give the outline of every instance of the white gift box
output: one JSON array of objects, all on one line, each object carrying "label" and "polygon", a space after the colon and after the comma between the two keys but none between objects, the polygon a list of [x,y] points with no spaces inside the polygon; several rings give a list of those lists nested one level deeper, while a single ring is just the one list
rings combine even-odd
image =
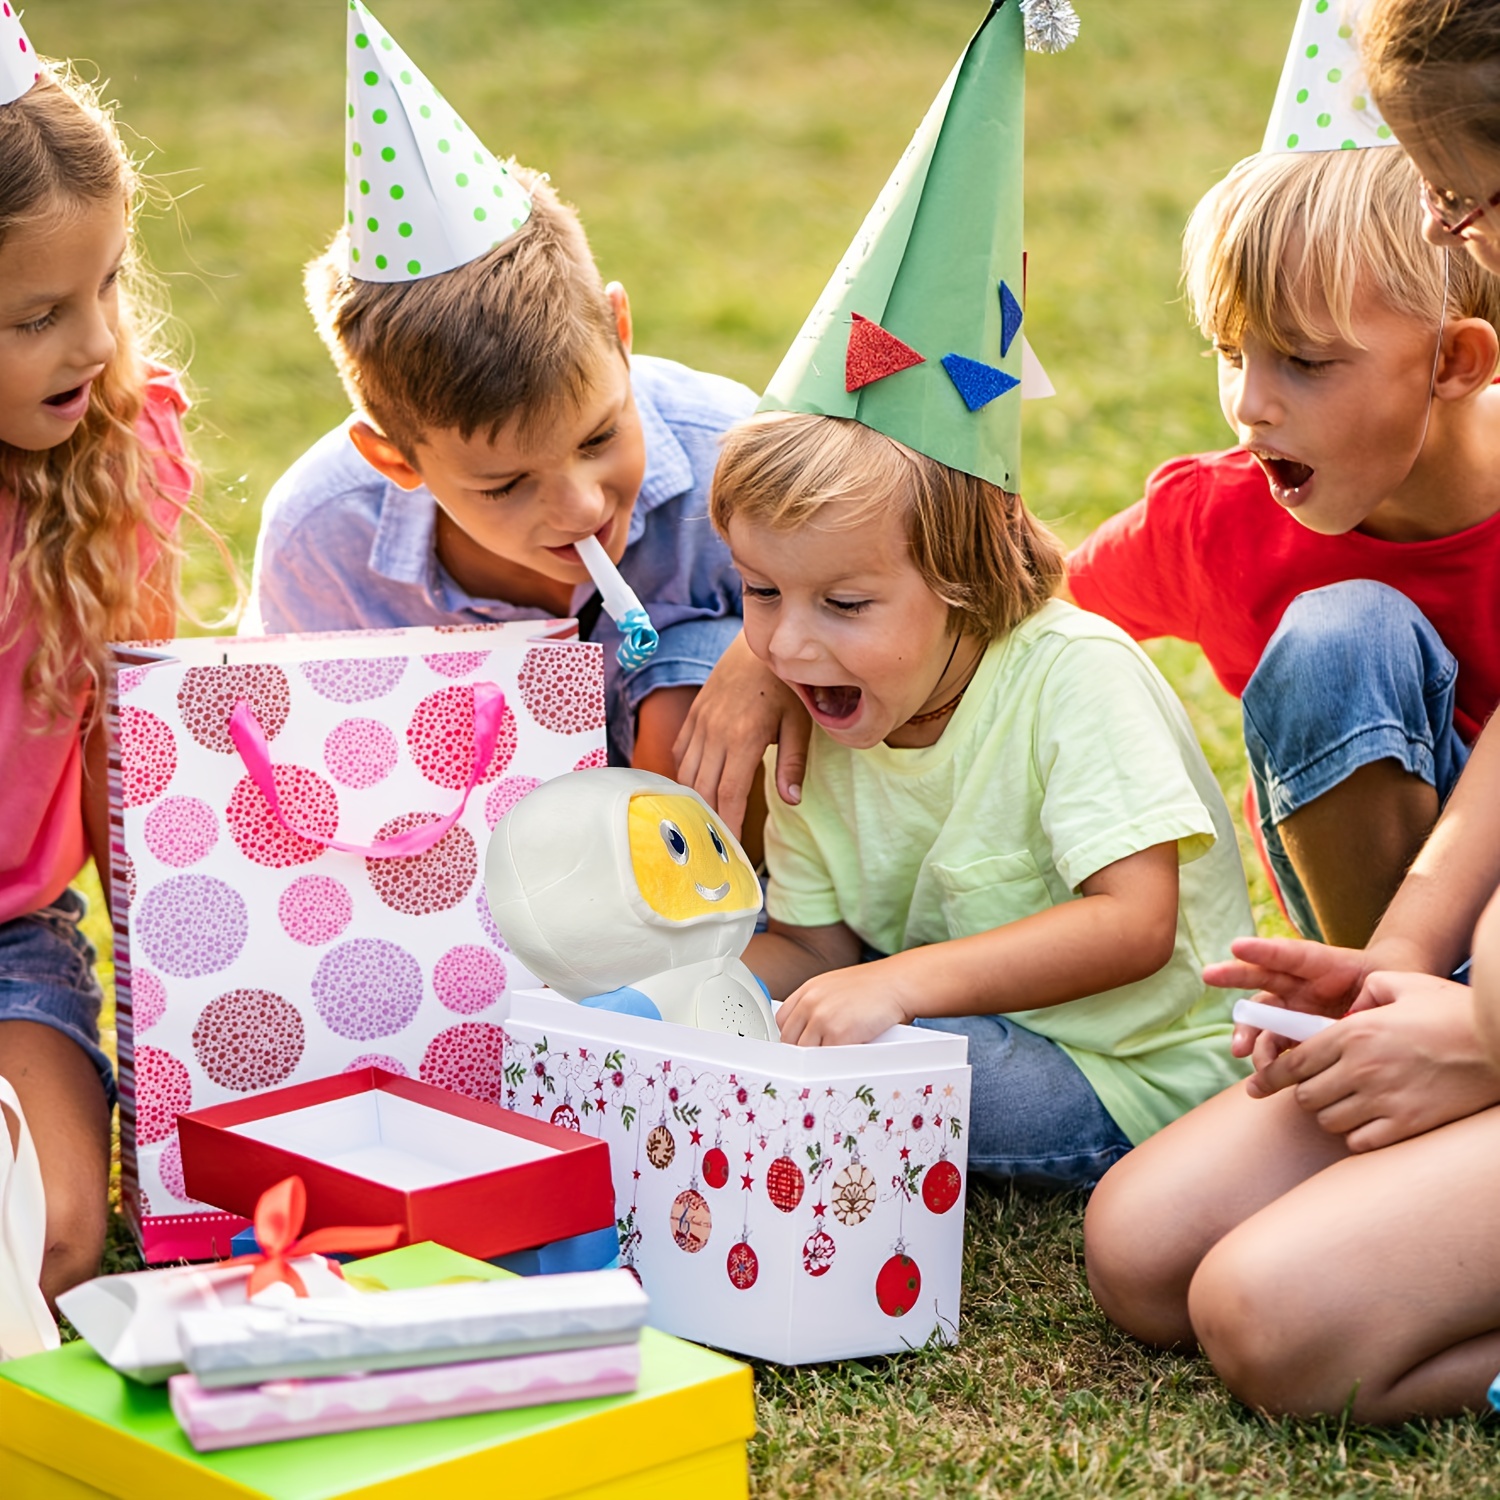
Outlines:
[{"label": "white gift box", "polygon": [[404,1369],[628,1342],[638,1337],[650,1307],[645,1293],[626,1271],[609,1270],[395,1291],[349,1300],[301,1299],[271,1308],[249,1305],[233,1309],[186,1312],[178,1322],[185,1365],[205,1389],[365,1371]]},{"label": "white gift box", "polygon": [[[494,823],[543,779],[604,760],[603,656],[600,647],[568,638],[571,621],[480,627],[191,640],[116,649],[108,703],[112,740],[110,775],[120,1071],[123,1194],[150,1263],[224,1255],[243,1220],[195,1204],[186,1187],[174,1124],[178,1113],[371,1064],[494,1102],[509,990],[536,982],[501,942],[482,894],[481,859]],[[368,846],[409,835],[456,812],[475,773],[476,709],[492,685],[505,697],[494,750],[455,823],[430,850],[400,858],[366,857]],[[229,732],[229,716],[243,700],[262,731],[281,816],[274,812]]]},{"label": "white gift box", "polygon": [[[246,1291],[254,1267],[247,1265],[166,1268],[94,1278],[76,1286],[58,1297],[58,1307],[107,1364],[143,1384],[159,1384],[185,1369],[178,1322],[186,1312],[233,1309],[250,1311]],[[313,1298],[323,1306],[345,1305],[360,1298],[323,1256],[312,1255],[289,1260]]]},{"label": "white gift box", "polygon": [[966,1038],[903,1026],[859,1047],[796,1048],[581,1007],[545,991],[516,991],[506,1026],[505,1105],[604,1139],[610,1148],[622,1258],[651,1296],[653,1326],[722,1349],[789,1364],[868,1356],[957,1338],[970,1084]]}]

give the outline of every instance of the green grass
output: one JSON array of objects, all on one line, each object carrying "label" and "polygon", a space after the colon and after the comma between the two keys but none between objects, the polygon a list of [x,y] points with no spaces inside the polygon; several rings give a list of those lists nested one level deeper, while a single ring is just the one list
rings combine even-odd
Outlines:
[{"label": "green grass", "polygon": [[[763,385],[981,13],[980,0],[484,0],[383,0],[376,12],[493,148],[545,169],[583,212],[601,268],[631,289],[640,347]],[[758,1370],[761,1431],[751,1450],[758,1493],[799,1496],[1420,1496],[1427,1500],[1500,1494],[1493,1431],[1472,1421],[1415,1424],[1396,1433],[1259,1420],[1227,1398],[1203,1362],[1147,1353],[1113,1331],[1092,1308],[1081,1274],[1080,1203],[975,1190],[970,1201],[960,1348],[807,1371]],[[1210,367],[1177,299],[1177,236],[1197,196],[1260,139],[1297,0],[1079,0],[1084,39],[1065,57],[1031,59],[1028,83],[1028,332],[1061,395],[1026,408],[1027,499],[1071,543],[1137,496],[1151,467],[1174,454],[1226,444]],[[50,0],[27,16],[40,48],[93,60],[178,208],[153,217],[145,233],[184,330],[211,516],[247,571],[262,497],[280,471],[345,412],[340,390],[299,301],[299,270],[340,216],[343,8],[331,0],[264,0],[251,7],[178,0]],[[1153,654],[1181,693],[1235,811],[1245,782],[1238,713],[1194,648],[1163,642]],[[188,602],[203,617],[222,608],[229,590],[204,547],[188,567]],[[1252,886],[1263,930],[1279,922],[1257,873]],[[123,1233],[114,1236],[111,1265],[133,1263]]]}]

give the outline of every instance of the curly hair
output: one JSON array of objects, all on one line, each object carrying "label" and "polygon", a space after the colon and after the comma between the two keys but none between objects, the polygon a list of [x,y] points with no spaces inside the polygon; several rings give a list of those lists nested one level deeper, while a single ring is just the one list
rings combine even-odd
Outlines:
[{"label": "curly hair", "polygon": [[[0,442],[0,485],[16,498],[16,550],[4,597],[0,649],[12,649],[28,624],[37,631],[38,644],[22,678],[26,698],[55,720],[77,714],[80,697],[93,688],[96,712],[111,642],[142,635],[144,596],[139,543],[144,533],[160,548],[161,569],[152,584],[175,601],[179,551],[152,514],[151,454],[145,451],[136,426],[164,317],[162,300],[144,269],[131,232],[122,265],[115,353],[94,383],[88,411],[69,439],[48,450],[28,451]],[[114,199],[121,203],[131,229],[143,196],[143,183],[98,92],[63,63],[51,62],[28,92],[0,109],[0,246],[22,226],[66,221],[81,208]]]}]

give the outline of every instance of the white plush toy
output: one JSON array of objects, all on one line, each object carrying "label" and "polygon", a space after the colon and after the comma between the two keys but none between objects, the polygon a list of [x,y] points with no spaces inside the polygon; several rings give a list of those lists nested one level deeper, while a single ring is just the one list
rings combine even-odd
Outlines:
[{"label": "white plush toy", "polygon": [[738,843],[696,793],[657,774],[620,768],[600,768],[560,776],[529,793],[498,824],[490,842],[486,865],[486,893],[503,940],[531,970],[562,995],[578,1003],[761,1039],[778,1035],[764,989],[739,957],[753,932],[764,899],[755,871]]}]

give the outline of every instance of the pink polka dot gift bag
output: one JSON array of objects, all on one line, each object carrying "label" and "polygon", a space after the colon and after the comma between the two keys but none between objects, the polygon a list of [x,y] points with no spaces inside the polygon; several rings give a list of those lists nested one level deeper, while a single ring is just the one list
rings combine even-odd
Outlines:
[{"label": "pink polka dot gift bag", "polygon": [[491,830],[509,808],[549,777],[604,762],[603,650],[548,621],[505,625],[176,641],[119,646],[109,694],[113,917],[116,952],[124,1200],[149,1263],[223,1256],[242,1221],[188,1198],[175,1122],[183,1111],[373,1064],[490,1102],[500,1102],[510,991],[536,982],[503,944],[482,894],[482,853]]}]

